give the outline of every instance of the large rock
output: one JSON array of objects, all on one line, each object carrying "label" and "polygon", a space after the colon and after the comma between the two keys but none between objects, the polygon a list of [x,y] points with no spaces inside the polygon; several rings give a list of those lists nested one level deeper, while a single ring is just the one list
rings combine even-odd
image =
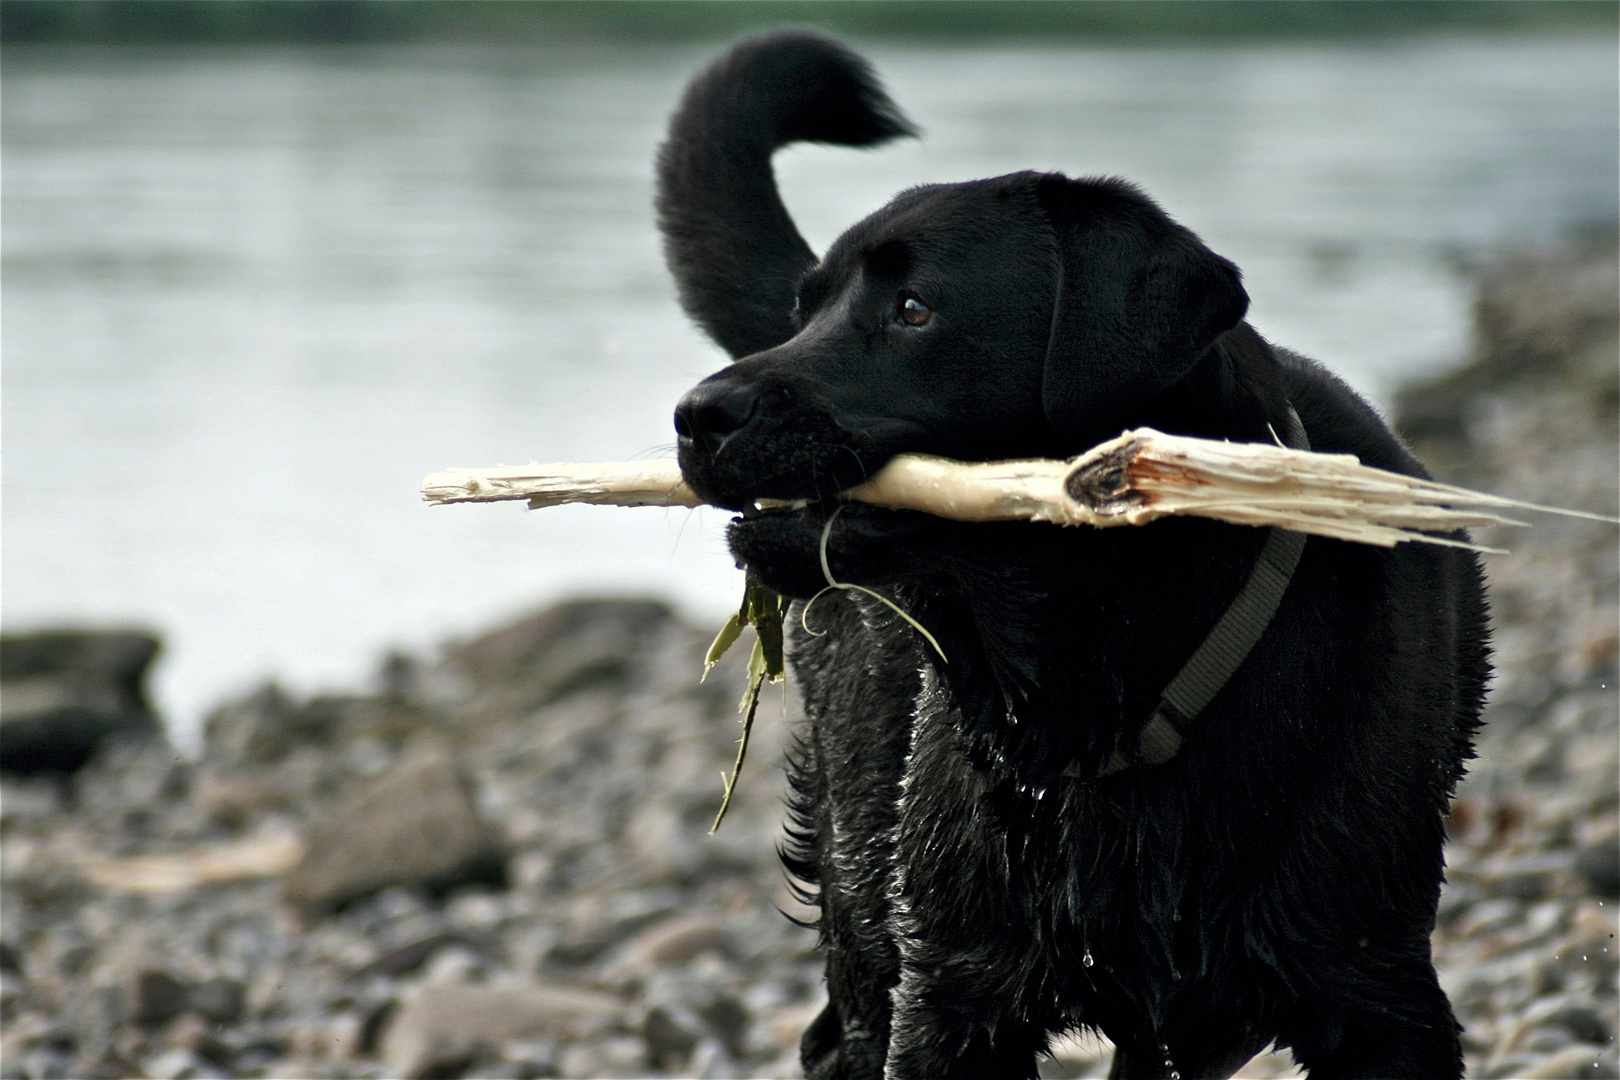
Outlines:
[{"label": "large rock", "polygon": [[518,714],[549,703],[581,689],[606,685],[624,686],[645,668],[647,654],[656,642],[657,635],[673,622],[673,613],[663,602],[636,600],[581,600],[560,604],[530,618],[467,643],[449,654],[446,662],[487,697],[484,707],[506,715]]},{"label": "large rock", "polygon": [[296,746],[313,742],[324,744],[330,739],[330,718],[321,712],[301,707],[286,695],[276,683],[267,683],[245,696],[222,705],[207,716],[203,729],[203,746],[205,758],[231,765],[260,766],[278,761]]},{"label": "large rock", "polygon": [[541,1038],[568,1040],[594,1037],[619,1020],[623,1006],[617,997],[556,982],[515,986],[471,985],[425,985],[407,999],[389,1026],[382,1043],[382,1057],[394,1076],[413,1078],[434,1072],[438,1064],[469,1058],[511,1041]]},{"label": "large rock", "polygon": [[307,828],[308,855],[283,881],[284,898],[295,905],[313,911],[329,909],[390,885],[416,885],[439,890],[465,882],[498,878],[503,870],[503,853],[494,833],[477,813],[466,781],[446,748],[436,741],[422,740],[410,746],[391,770],[362,783],[319,810]]},{"label": "large rock", "polygon": [[223,705],[210,714],[204,724],[204,757],[211,765],[227,769],[242,767],[253,769],[278,764],[295,751],[311,746],[326,749],[348,745],[366,737],[397,745],[431,721],[423,709],[391,693],[376,697],[324,696],[301,702],[291,699],[275,683],[268,683],[242,698]]},{"label": "large rock", "polygon": [[102,740],[110,735],[158,735],[161,729],[144,693],[144,677],[160,643],[149,634],[66,631],[0,638],[0,769],[15,772],[74,771],[88,761]]}]

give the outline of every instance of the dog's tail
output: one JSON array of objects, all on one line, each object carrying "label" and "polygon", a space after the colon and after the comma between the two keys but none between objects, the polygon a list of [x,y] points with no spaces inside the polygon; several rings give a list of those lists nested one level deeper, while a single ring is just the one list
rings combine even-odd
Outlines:
[{"label": "dog's tail", "polygon": [[778,345],[793,335],[792,310],[797,279],[818,260],[798,232],[779,197],[770,163],[772,152],[790,142],[807,141],[865,147],[917,132],[884,92],[867,61],[831,39],[799,29],[761,34],[739,42],[692,80],[671,120],[669,134],[658,155],[656,206],[667,258],[685,311],[725,350],[737,358]]}]

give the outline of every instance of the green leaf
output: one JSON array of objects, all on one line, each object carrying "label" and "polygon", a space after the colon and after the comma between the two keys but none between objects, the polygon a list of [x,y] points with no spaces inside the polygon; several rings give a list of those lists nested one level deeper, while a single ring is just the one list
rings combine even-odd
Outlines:
[{"label": "green leaf", "polygon": [[785,666],[784,661],[783,616],[780,605],[772,616],[765,617],[755,624],[758,646],[761,652],[761,658],[764,675],[774,682],[779,681],[784,677]]},{"label": "green leaf", "polygon": [[757,637],[748,662],[749,676],[748,685],[738,710],[743,713],[742,731],[732,772],[726,780],[721,804],[710,830],[711,835],[717,831],[730,805],[745,757],[751,732],[759,701],[759,692],[766,678],[764,650],[760,641]]},{"label": "green leaf", "polygon": [[743,714],[741,735],[732,773],[726,778],[722,802],[710,832],[717,830],[732,800],[745,756],[762,688],[766,682],[782,682],[785,677],[783,622],[786,605],[785,598],[750,576],[746,580],[743,600],[737,614],[731,617],[716,637],[706,657],[704,677],[738,637],[744,623],[754,627],[755,639],[748,661],[746,689],[739,704],[739,712]]},{"label": "green leaf", "polygon": [[700,682],[705,680],[712,669],[740,636],[743,624],[742,612],[732,614],[718,633],[709,648],[705,657],[703,673]]}]

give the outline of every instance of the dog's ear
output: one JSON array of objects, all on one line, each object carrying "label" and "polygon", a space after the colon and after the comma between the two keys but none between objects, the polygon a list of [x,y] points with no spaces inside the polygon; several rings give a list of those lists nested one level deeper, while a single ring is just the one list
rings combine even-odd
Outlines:
[{"label": "dog's ear", "polygon": [[1051,173],[1039,179],[1036,192],[1057,236],[1060,260],[1054,312],[1043,375],[1042,402],[1047,419],[1059,436],[1108,437],[1127,421],[1132,408],[1184,376],[1220,335],[1240,322],[1249,304],[1236,266],[1212,252],[1132,185],[1118,180],[1075,180]]}]

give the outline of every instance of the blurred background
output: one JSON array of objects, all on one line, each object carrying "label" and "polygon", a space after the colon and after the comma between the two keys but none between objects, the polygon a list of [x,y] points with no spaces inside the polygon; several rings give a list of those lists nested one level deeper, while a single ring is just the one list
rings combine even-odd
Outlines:
[{"label": "blurred background", "polygon": [[924,136],[873,152],[794,147],[777,158],[786,201],[815,249],[905,186],[1033,168],[1131,177],[1245,272],[1262,333],[1325,361],[1382,407],[1397,384],[1459,362],[1468,338],[1471,264],[1506,246],[1543,246],[1614,217],[1616,200],[1616,12],[1603,3],[717,4],[6,2],[4,14],[4,625],[11,633],[67,624],[146,627],[165,638],[152,689],[180,744],[195,748],[200,715],[224,694],[271,674],[300,689],[358,684],[389,648],[418,651],[559,595],[653,593],[706,624],[734,605],[739,589],[714,512],[420,506],[420,476],[453,465],[620,459],[669,451],[671,408],[682,390],[725,361],[677,309],[651,216],[651,160],[683,83],[726,39],[770,24],[805,23],[843,34],[865,51]]},{"label": "blurred background", "polygon": [[[769,691],[726,823],[709,835],[736,738],[741,656],[697,683],[706,644],[741,592],[716,512],[420,504],[420,478],[444,467],[668,454],[676,398],[726,360],[678,311],[652,218],[651,161],[684,82],[732,38],[772,25],[816,25],[866,52],[923,137],[869,153],[796,146],[775,159],[786,202],[816,249],[908,185],[1032,169],[1128,176],[1245,271],[1259,331],[1325,362],[1372,400],[1443,478],[1516,498],[1613,514],[1620,494],[1620,22],[1614,2],[697,3],[74,2],[0,1],[3,164],[3,641],[0,669],[0,1079],[798,1077],[797,1040],[826,1001],[814,933],[779,864],[785,748],[799,718],[794,694]],[[1535,529],[1482,531],[1492,592],[1497,673],[1476,758],[1451,810],[1434,954],[1475,1078],[1620,1077],[1615,914],[1620,897],[1620,565],[1612,525],[1538,517]],[[1107,1075],[1109,1044],[1071,1033],[1040,1064],[1048,1080]],[[1243,1078],[1297,1077],[1286,1051],[1248,1063]]]}]

